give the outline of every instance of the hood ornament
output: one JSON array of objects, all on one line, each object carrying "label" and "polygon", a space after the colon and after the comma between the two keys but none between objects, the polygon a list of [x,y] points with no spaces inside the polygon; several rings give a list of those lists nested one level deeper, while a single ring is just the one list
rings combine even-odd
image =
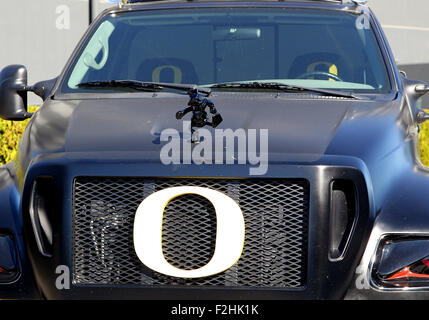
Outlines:
[{"label": "hood ornament", "polygon": [[[197,87],[194,87],[187,92],[190,98],[188,103],[188,107],[176,113],[176,119],[179,120],[183,118],[188,113],[192,112],[191,125],[191,131],[192,135],[191,142],[196,143],[201,142],[198,136],[198,132],[193,128],[201,128],[207,125],[215,128],[224,120],[220,114],[217,110],[213,102],[207,98],[211,95],[210,91],[204,93],[205,97],[199,92]],[[212,114],[211,121],[210,123],[209,119],[208,114],[206,110],[207,106]]]}]

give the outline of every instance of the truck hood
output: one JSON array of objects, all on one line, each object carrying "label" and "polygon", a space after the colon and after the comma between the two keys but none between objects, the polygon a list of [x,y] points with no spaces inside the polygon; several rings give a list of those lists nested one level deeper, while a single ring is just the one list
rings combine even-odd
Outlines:
[{"label": "truck hood", "polygon": [[[366,152],[375,134],[389,134],[387,127],[397,127],[395,116],[395,109],[399,103],[368,100],[356,100],[305,95],[283,95],[241,92],[239,93],[215,93],[212,99],[223,118],[223,122],[216,128],[221,130],[256,129],[259,135],[261,129],[268,129],[268,150],[271,161],[293,161],[314,162],[326,153],[347,154],[354,153],[350,146],[354,144],[366,144]],[[137,152],[143,154],[146,160],[159,160],[161,148],[168,142],[160,142],[160,134],[167,129],[174,129],[183,136],[184,128],[184,121],[190,121],[191,114],[186,115],[182,120],[176,120],[175,113],[187,106],[188,96],[168,93],[156,94],[148,94],[143,97],[133,98],[119,98],[53,101],[45,104],[35,118],[32,125],[38,128],[32,132],[44,136],[55,136],[50,145],[45,143],[48,139],[33,139],[33,141],[44,141],[43,149],[55,149],[62,152],[123,152]],[[206,126],[212,132],[214,138],[214,129]]]}]

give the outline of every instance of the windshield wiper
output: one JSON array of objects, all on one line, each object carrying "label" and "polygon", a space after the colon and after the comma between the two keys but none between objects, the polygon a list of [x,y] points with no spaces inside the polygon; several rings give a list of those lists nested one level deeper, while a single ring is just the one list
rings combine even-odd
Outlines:
[{"label": "windshield wiper", "polygon": [[109,80],[107,81],[99,81],[83,82],[78,84],[77,87],[82,88],[100,88],[104,89],[119,88],[127,88],[136,90],[149,91],[159,91],[165,89],[165,88],[183,91],[189,94],[190,91],[197,89],[199,93],[202,93],[208,96],[210,95],[211,89],[201,88],[196,85],[192,84],[177,84],[157,82],[148,82],[133,80]]},{"label": "windshield wiper", "polygon": [[[223,121],[222,117],[211,100],[208,99],[211,93],[211,89],[198,87],[197,85],[180,84],[176,84],[156,82],[147,82],[132,80],[111,80],[107,81],[100,81],[84,82],[77,85],[80,88],[100,88],[104,89],[119,88],[128,88],[147,91],[147,90],[156,91],[166,88],[183,91],[188,95],[190,99],[188,103],[188,107],[176,113],[176,119],[178,120],[182,119],[185,115],[191,112],[192,114],[191,122],[192,142],[199,142],[199,138],[194,135],[195,131],[195,127],[201,128],[207,125],[215,128]],[[206,110],[207,106],[212,116],[212,120],[210,123],[207,111]]]},{"label": "windshield wiper", "polygon": [[311,92],[320,93],[325,95],[337,97],[341,97],[354,99],[358,99],[360,98],[350,93],[334,90],[329,90],[313,88],[299,86],[281,83],[273,82],[261,82],[256,81],[252,82],[229,82],[217,84],[210,86],[210,88],[234,88],[267,89],[273,89],[283,91],[296,91]]}]

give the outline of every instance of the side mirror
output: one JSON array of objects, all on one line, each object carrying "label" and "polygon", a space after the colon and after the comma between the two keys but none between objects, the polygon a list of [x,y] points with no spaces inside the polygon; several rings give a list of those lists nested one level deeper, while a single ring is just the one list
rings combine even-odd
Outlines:
[{"label": "side mirror", "polygon": [[429,113],[427,113],[418,106],[418,100],[424,96],[425,94],[429,92],[429,86],[426,82],[415,80],[410,79],[403,77],[402,79],[404,86],[405,93],[407,97],[409,105],[414,116],[414,120],[419,124],[429,120]]},{"label": "side mirror", "polygon": [[[415,87],[415,92],[420,96],[422,96],[429,92],[429,85],[425,83],[420,83],[422,84],[417,84]],[[429,113],[427,113],[423,110],[419,110],[416,115],[416,120],[419,124],[429,120]]]},{"label": "side mirror", "polygon": [[7,120],[15,120],[20,121],[29,118],[32,114],[27,112],[27,69],[21,65],[11,65],[4,68],[0,73],[0,117]]},{"label": "side mirror", "polygon": [[26,91],[31,91],[40,97],[45,101],[50,95],[55,85],[58,78],[58,77],[55,78],[38,82],[32,86],[28,87]]},{"label": "side mirror", "polygon": [[29,91],[33,92],[44,100],[46,100],[50,95],[58,78],[38,82],[32,86],[27,86],[27,69],[22,65],[11,65],[4,68],[0,73],[0,117],[6,120],[11,120],[20,121],[31,117],[32,113],[27,113],[27,92]]},{"label": "side mirror", "polygon": [[427,84],[420,83],[422,84],[417,84],[415,87],[415,91],[417,94],[421,94],[422,96],[429,92],[429,85]]},{"label": "side mirror", "polygon": [[420,111],[418,111],[416,115],[416,119],[417,123],[421,124],[422,123],[428,120],[429,120],[429,114],[422,110]]}]

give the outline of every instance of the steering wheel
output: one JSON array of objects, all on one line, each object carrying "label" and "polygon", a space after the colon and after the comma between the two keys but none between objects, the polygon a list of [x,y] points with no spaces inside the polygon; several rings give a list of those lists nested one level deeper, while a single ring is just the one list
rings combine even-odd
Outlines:
[{"label": "steering wheel", "polygon": [[303,79],[308,78],[312,76],[318,76],[316,75],[322,76],[333,79],[336,81],[343,81],[341,82],[345,81],[336,75],[328,72],[318,71],[314,71],[310,72],[304,73],[300,75],[295,79]]}]

